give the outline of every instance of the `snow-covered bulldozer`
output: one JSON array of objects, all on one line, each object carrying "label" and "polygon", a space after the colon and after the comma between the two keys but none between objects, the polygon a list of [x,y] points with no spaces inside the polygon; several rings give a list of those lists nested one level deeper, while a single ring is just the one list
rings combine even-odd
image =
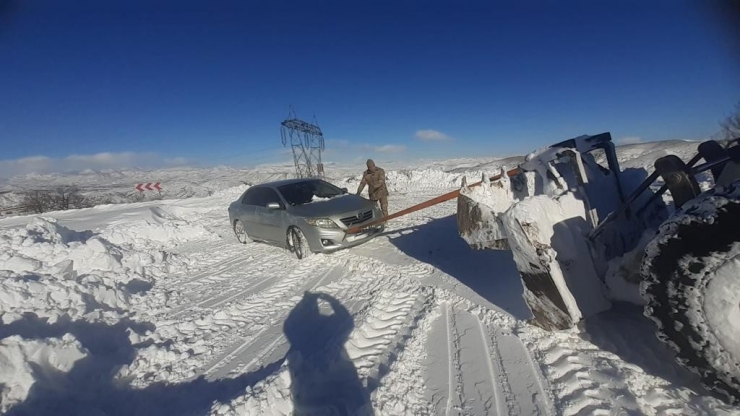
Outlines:
[{"label": "snow-covered bulldozer", "polygon": [[612,301],[628,301],[644,305],[644,313],[655,323],[658,337],[676,351],[678,362],[699,375],[704,385],[731,403],[740,403],[740,146],[737,139],[723,142],[707,141],[699,144],[697,155],[687,162],[674,155],[663,156],[654,162],[654,171],[649,174],[645,168],[620,169],[610,133],[577,137],[528,154],[518,167],[491,180],[469,186],[464,182],[458,198],[458,227],[461,237],[474,249],[511,250],[523,284],[525,301],[533,314],[533,323],[549,330],[567,329],[595,314],[610,308]]}]

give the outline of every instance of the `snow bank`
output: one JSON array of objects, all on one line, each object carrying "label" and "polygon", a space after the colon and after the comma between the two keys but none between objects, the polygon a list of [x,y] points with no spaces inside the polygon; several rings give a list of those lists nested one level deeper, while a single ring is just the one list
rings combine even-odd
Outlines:
[{"label": "snow bank", "polygon": [[[65,314],[73,318],[79,318],[91,312],[110,311],[123,311],[131,308],[131,298],[134,287],[151,286],[155,277],[163,277],[175,270],[182,270],[185,266],[183,262],[162,251],[148,249],[144,251],[121,247],[100,235],[96,235],[91,232],[77,232],[60,225],[53,218],[36,218],[23,229],[0,230],[0,318],[6,323],[17,320],[20,312],[32,312],[41,317],[55,318]],[[129,241],[138,229],[132,227],[125,241]],[[117,230],[112,235],[127,236],[124,232]],[[165,234],[178,234],[166,230]]]},{"label": "snow bank", "polygon": [[148,242],[171,246],[179,243],[196,240],[204,240],[209,241],[218,240],[218,236],[200,224],[190,222],[167,210],[167,206],[155,206],[150,208],[148,213],[140,218],[106,228],[101,234],[108,240],[116,244],[144,244]]},{"label": "snow bank", "polygon": [[[165,307],[169,298],[166,293],[145,293],[153,288],[158,279],[166,278],[174,272],[188,270],[186,263],[169,253],[151,248],[151,240],[171,242],[189,238],[208,239],[214,236],[200,227],[188,227],[185,222],[160,209],[151,209],[152,216],[160,218],[157,229],[161,234],[139,234],[142,230],[134,226],[127,228],[122,223],[98,234],[89,231],[79,232],[60,225],[56,219],[40,217],[32,219],[24,228],[0,229],[0,325],[5,337],[0,340],[0,378],[2,411],[25,399],[34,383],[43,383],[45,388],[56,389],[54,383],[62,383],[73,366],[88,353],[70,332],[80,325],[96,324],[109,329],[132,317]],[[137,247],[112,242],[104,236],[120,236],[120,241],[137,243]],[[131,343],[137,343],[139,335],[131,331]]]},{"label": "snow bank", "polygon": [[214,192],[212,196],[218,198],[224,198],[229,200],[233,200],[237,198],[251,186],[245,185],[236,186]]},{"label": "snow bank", "polygon": [[[14,405],[24,401],[33,385],[41,378],[48,384],[61,379],[57,373],[67,373],[72,369],[76,362],[86,357],[87,353],[73,335],[67,334],[60,338],[49,338],[41,340],[27,340],[17,336],[12,336],[0,340],[0,387],[0,411],[4,413]],[[66,387],[59,384],[58,388]]]},{"label": "snow bank", "polygon": [[448,188],[460,186],[463,175],[459,174],[449,173],[443,171],[431,169],[425,169],[421,170],[407,170],[391,171],[387,172],[387,182],[391,185],[389,190],[398,192],[410,190],[416,190],[420,188]]}]

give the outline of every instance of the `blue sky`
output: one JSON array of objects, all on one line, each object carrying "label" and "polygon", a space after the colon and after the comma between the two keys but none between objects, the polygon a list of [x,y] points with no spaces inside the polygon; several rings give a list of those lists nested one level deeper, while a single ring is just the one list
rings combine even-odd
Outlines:
[{"label": "blue sky", "polygon": [[718,121],[728,115],[740,98],[740,39],[732,27],[733,16],[718,3],[673,1],[412,2],[158,1],[80,1],[0,0],[0,175],[37,170],[188,164],[245,166],[290,159],[280,141],[279,125],[292,105],[301,119],[317,118],[327,140],[326,160],[350,162],[370,157],[386,160],[519,154],[550,143],[583,134],[611,131],[616,140],[703,139],[718,131]]}]

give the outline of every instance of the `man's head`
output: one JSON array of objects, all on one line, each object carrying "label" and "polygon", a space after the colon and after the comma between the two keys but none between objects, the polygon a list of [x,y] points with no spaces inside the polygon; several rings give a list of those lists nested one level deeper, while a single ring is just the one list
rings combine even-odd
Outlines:
[{"label": "man's head", "polygon": [[375,172],[376,168],[374,161],[372,159],[368,159],[366,163],[367,167],[370,172]]}]

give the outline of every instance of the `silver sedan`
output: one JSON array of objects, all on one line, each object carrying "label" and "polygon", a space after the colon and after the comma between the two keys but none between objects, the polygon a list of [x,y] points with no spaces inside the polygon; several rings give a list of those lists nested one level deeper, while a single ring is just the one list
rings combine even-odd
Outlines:
[{"label": "silver sedan", "polygon": [[368,223],[382,217],[382,212],[376,203],[357,195],[348,193],[346,188],[339,188],[321,179],[292,179],[261,184],[250,188],[228,207],[230,222],[239,241],[244,244],[251,240],[263,242],[289,249],[300,259],[312,253],[333,251],[362,243],[379,234],[384,229],[384,225],[377,225],[358,234],[347,234],[346,230],[352,227]]}]

